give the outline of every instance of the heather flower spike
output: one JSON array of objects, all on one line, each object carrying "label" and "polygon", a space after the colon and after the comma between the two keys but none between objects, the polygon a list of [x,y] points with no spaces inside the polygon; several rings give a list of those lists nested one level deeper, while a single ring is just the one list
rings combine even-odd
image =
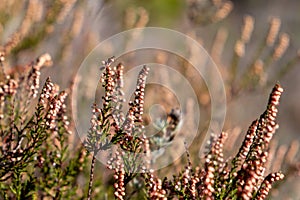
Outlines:
[{"label": "heather flower spike", "polygon": [[[262,114],[258,120],[255,120],[249,128],[244,141],[237,155],[233,160],[233,166],[232,171],[237,178],[238,190],[238,196],[244,199],[251,199],[258,192],[259,199],[267,195],[272,183],[283,178],[283,176],[280,172],[275,175],[272,175],[264,180],[264,175],[266,168],[266,162],[268,158],[269,150],[269,144],[275,132],[278,127],[276,120],[278,110],[277,108],[281,94],[283,91],[282,87],[278,84],[276,84],[273,89],[270,95],[269,100],[266,111]],[[278,178],[272,178],[272,181],[269,181],[270,177],[274,176]],[[236,169],[240,166],[237,172]]]},{"label": "heather flower spike", "polygon": [[[103,71],[100,80],[104,89],[104,94],[102,98],[103,103],[101,108],[95,103],[92,108],[92,113],[91,126],[85,143],[88,150],[93,153],[93,157],[91,167],[89,192],[87,197],[90,197],[93,178],[95,159],[96,156],[99,151],[108,149],[114,145],[119,145],[121,149],[132,153],[142,153],[147,141],[144,137],[143,132],[142,116],[143,114],[144,96],[146,84],[146,79],[149,69],[144,65],[138,76],[136,89],[134,93],[134,100],[129,102],[129,109],[125,117],[121,109],[122,109],[124,101],[123,86],[123,65],[119,64],[115,67],[111,66],[114,61],[114,57],[112,57],[107,60],[102,62],[104,66],[102,67]],[[123,181],[118,179],[116,183],[116,190],[115,197],[121,200],[124,193],[121,185]],[[117,178],[121,176],[122,171],[129,172],[131,167],[136,168],[128,164],[126,170],[124,165],[118,165],[116,171],[118,173]],[[132,162],[130,156],[123,152],[116,155],[116,158],[120,164],[120,159],[130,159],[126,162]],[[131,177],[125,174],[124,180],[127,181],[131,179]],[[138,154],[133,156],[137,160]],[[135,165],[139,163],[131,163]]]}]

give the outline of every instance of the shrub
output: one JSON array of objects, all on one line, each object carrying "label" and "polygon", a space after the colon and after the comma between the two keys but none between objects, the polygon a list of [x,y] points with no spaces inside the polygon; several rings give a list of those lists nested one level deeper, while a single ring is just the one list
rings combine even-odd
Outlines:
[{"label": "shrub", "polygon": [[[131,182],[140,182],[140,187],[144,188],[144,192],[143,196],[149,199],[238,199],[265,199],[274,182],[283,179],[284,175],[280,172],[271,173],[265,177],[266,165],[268,159],[269,145],[273,135],[278,127],[276,120],[278,110],[277,108],[281,94],[283,90],[279,84],[275,85],[270,95],[266,110],[260,117],[251,124],[241,147],[236,156],[231,159],[225,160],[223,154],[223,145],[229,134],[223,132],[217,137],[213,138],[206,154],[205,158],[204,166],[195,166],[189,161],[184,170],[178,174],[173,174],[173,181],[166,178],[159,179],[146,162],[152,159],[144,160],[139,157],[143,153],[148,156],[152,153],[150,147],[154,141],[153,138],[146,137],[142,123],[145,83],[148,69],[144,66],[139,75],[135,93],[134,100],[129,102],[129,109],[126,115],[120,112],[123,100],[122,83],[123,66],[119,63],[116,67],[112,67],[113,57],[104,63],[104,71],[101,77],[101,83],[105,90],[105,96],[102,97],[103,101],[102,107],[94,105],[90,131],[87,139],[86,146],[93,155],[91,167],[89,198],[91,197],[92,185],[95,159],[98,152],[109,148],[113,145],[117,145],[117,150],[108,163],[108,168],[114,170],[114,177],[115,181],[114,185],[115,191],[114,195],[118,199],[124,199],[128,198],[128,190],[140,190],[140,188],[129,189]],[[170,124],[176,125],[179,123],[169,123]]]}]

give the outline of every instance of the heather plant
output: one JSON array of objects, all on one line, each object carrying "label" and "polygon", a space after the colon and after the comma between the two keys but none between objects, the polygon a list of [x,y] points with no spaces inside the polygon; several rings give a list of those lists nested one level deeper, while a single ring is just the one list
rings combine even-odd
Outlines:
[{"label": "heather plant", "polygon": [[76,153],[72,155],[70,151],[68,138],[71,132],[67,115],[66,101],[67,93],[64,91],[59,92],[59,87],[48,78],[45,83],[39,95],[40,75],[40,71],[42,67],[51,65],[51,58],[49,54],[44,54],[29,64],[24,66],[24,73],[18,77],[13,78],[6,74],[3,68],[5,58],[2,55],[1,64],[2,73],[1,80],[1,121],[0,176],[0,195],[1,199],[23,199],[44,198],[63,199],[73,197],[76,193],[76,178],[83,169],[85,159],[82,147],[77,148]]},{"label": "heather plant", "polygon": [[[103,101],[102,109],[94,105],[90,131],[87,138],[87,147],[93,155],[91,167],[90,184],[90,189],[88,193],[88,198],[92,197],[91,196],[95,157],[98,151],[104,151],[112,145],[116,145],[117,151],[113,154],[107,164],[108,168],[114,171],[114,176],[115,181],[114,186],[115,190],[114,195],[116,199],[124,199],[128,198],[129,193],[136,193],[150,199],[266,199],[274,182],[284,179],[284,175],[280,172],[273,172],[267,175],[265,174],[266,168],[266,164],[269,158],[269,148],[270,142],[278,126],[276,119],[278,111],[279,100],[283,90],[279,84],[275,85],[270,95],[266,110],[261,116],[252,123],[247,132],[244,140],[236,156],[230,159],[225,159],[223,153],[223,147],[228,136],[224,131],[218,136],[213,136],[207,148],[207,152],[204,158],[204,162],[202,166],[193,166],[189,158],[190,156],[187,149],[187,154],[188,162],[184,170],[178,174],[173,174],[173,179],[170,180],[165,177],[161,179],[156,175],[155,171],[151,169],[151,164],[147,163],[147,159],[151,159],[151,155],[152,151],[150,146],[158,143],[163,144],[165,141],[158,142],[156,138],[147,137],[143,132],[142,118],[143,110],[145,82],[148,69],[144,67],[139,74],[134,100],[129,102],[129,110],[125,116],[120,110],[123,100],[122,86],[123,82],[121,74],[123,69],[119,63],[116,67],[111,67],[113,59],[110,59],[104,63],[104,71],[101,78],[102,85],[105,89],[105,96],[102,97]],[[161,129],[165,136],[169,136],[167,141],[171,142],[176,135],[172,135],[172,132],[178,124],[179,116],[174,117],[174,110],[167,117],[165,127]],[[145,159],[141,160],[137,158],[141,153],[145,153]],[[141,183],[129,184],[134,180]],[[143,192],[140,191],[140,187],[144,188]],[[138,184],[138,188],[131,188]],[[160,136],[162,139],[167,137]]]},{"label": "heather plant", "polygon": [[[235,157],[231,159],[225,159],[223,154],[224,146],[228,134],[223,132],[218,136],[213,136],[208,145],[203,165],[193,166],[187,149],[187,163],[183,171],[173,174],[172,180],[166,177],[160,178],[151,167],[151,157],[154,150],[162,148],[173,140],[176,136],[175,131],[181,120],[180,112],[176,109],[172,110],[165,120],[160,121],[161,126],[160,133],[151,137],[146,136],[143,124],[143,106],[148,68],[144,66],[139,74],[134,98],[129,103],[129,109],[126,115],[122,112],[122,108],[124,101],[122,88],[123,84],[123,64],[112,66],[114,58],[104,62],[104,68],[100,82],[105,90],[101,108],[96,104],[92,105],[93,112],[90,129],[85,145],[87,149],[92,155],[92,160],[88,193],[88,198],[92,198],[94,192],[93,187],[94,170],[97,153],[113,147],[117,148],[111,154],[106,166],[113,172],[114,184],[112,184],[115,198],[120,199],[139,197],[151,199],[241,199],[266,199],[274,182],[283,179],[284,175],[280,172],[273,172],[266,176],[265,172],[270,150],[270,142],[278,126],[276,120],[280,96],[283,91],[280,85],[276,84],[270,95],[266,111],[256,120],[251,124],[240,149]],[[75,198],[79,194],[83,195],[83,188],[76,189],[79,185],[77,178],[85,167],[86,155],[80,146],[72,156],[68,147],[68,139],[70,131],[65,102],[66,92],[59,92],[58,87],[48,78],[45,83],[40,94],[38,95],[40,69],[51,62],[50,56],[46,53],[27,66],[28,73],[15,79],[3,75],[2,89],[1,150],[1,198],[5,199],[42,198],[52,198],[56,199]],[[28,101],[38,97],[33,111],[27,108],[36,102]]]},{"label": "heather plant", "polygon": [[[22,21],[17,29],[0,48],[0,199],[173,199],[266,199],[271,197],[273,191],[286,183],[289,177],[299,176],[299,162],[296,158],[300,143],[295,139],[288,148],[284,145],[279,146],[273,137],[278,127],[277,120],[279,100],[283,90],[277,83],[271,92],[266,110],[250,125],[241,146],[234,140],[242,135],[236,133],[235,129],[216,133],[208,132],[211,136],[203,156],[198,158],[199,145],[203,142],[195,138],[194,149],[185,144],[186,156],[182,156],[184,161],[174,163],[165,170],[153,170],[158,158],[165,158],[164,149],[173,143],[180,135],[189,134],[189,128],[179,129],[184,122],[190,126],[192,119],[188,119],[168,95],[161,95],[160,99],[167,101],[173,108],[168,110],[166,115],[152,121],[155,130],[148,130],[145,126],[148,122],[144,110],[148,109],[146,102],[152,95],[159,96],[147,86],[146,81],[150,69],[146,66],[142,67],[137,79],[136,88],[131,99],[125,99],[124,88],[125,81],[123,76],[127,69],[121,63],[116,65],[113,57],[102,63],[99,84],[104,90],[100,100],[96,99],[91,108],[90,128],[84,141],[78,143],[74,135],[75,129],[70,115],[72,110],[68,100],[71,89],[61,90],[49,77],[40,89],[41,70],[55,63],[71,63],[82,56],[76,43],[72,40],[80,35],[79,40],[85,41],[81,49],[88,49],[89,43],[96,38],[95,33],[88,28],[81,1],[59,0],[42,2],[31,0],[22,3],[5,0],[0,4],[0,37],[7,35],[11,23],[10,12],[15,15],[24,14]],[[245,49],[252,44],[255,18],[248,15],[244,17],[240,36],[234,39],[234,47],[225,52],[229,32],[222,27],[218,29],[212,45],[210,54],[218,66],[225,80],[228,102],[238,97],[242,92],[249,94],[257,88],[266,88],[284,76],[300,60],[297,53],[289,60],[283,57],[291,42],[288,33],[281,33],[281,20],[274,16],[270,21],[270,25],[253,55]],[[194,25],[191,29],[223,21],[233,8],[233,2],[210,0],[205,1],[189,0],[187,6],[187,16]],[[131,7],[125,11],[123,24],[125,28],[144,28],[151,19],[146,9]],[[48,39],[55,37],[58,32],[59,37],[52,60],[49,54],[43,54],[34,61],[24,65],[21,58],[30,50],[43,47]],[[186,61],[182,62],[160,52],[156,56],[157,63],[169,64],[173,62],[179,63],[180,71],[187,77],[193,75]],[[199,103],[207,109],[210,105],[209,96],[200,79],[196,78],[190,81],[196,85],[195,90],[199,98]],[[229,52],[233,53],[229,61],[222,59],[222,55]],[[134,65],[136,60],[130,56],[126,65]],[[191,34],[197,41],[201,41],[201,35]],[[138,39],[138,35],[129,39],[128,44]],[[73,73],[68,68],[68,73],[61,73],[64,77]],[[240,146],[236,154],[232,146]],[[106,162],[98,163],[105,156]],[[251,57],[246,62],[242,59]],[[190,104],[190,112],[194,111]]]}]

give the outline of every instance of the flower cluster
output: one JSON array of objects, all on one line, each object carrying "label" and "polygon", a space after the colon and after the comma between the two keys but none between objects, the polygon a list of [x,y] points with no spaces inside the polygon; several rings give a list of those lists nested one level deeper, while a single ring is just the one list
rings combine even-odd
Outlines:
[{"label": "flower cluster", "polygon": [[[140,72],[138,76],[137,82],[136,89],[134,93],[134,100],[129,102],[129,109],[126,115],[124,122],[120,127],[116,127],[116,133],[112,140],[115,143],[119,143],[123,149],[132,152],[137,152],[141,146],[140,144],[144,141],[142,136],[144,127],[142,123],[143,119],[142,119],[144,103],[144,95],[146,83],[146,78],[149,70],[145,65]],[[139,145],[133,145],[137,143]]]},{"label": "flower cluster", "polygon": [[173,175],[173,180],[164,179],[162,183],[154,180],[159,180],[150,170],[145,181],[148,185],[148,189],[149,197],[155,194],[150,191],[163,191],[163,197],[172,198],[176,197],[186,199],[265,199],[268,195],[273,183],[284,178],[284,175],[280,172],[272,173],[265,177],[266,165],[268,159],[269,144],[275,131],[278,126],[276,122],[277,108],[281,94],[283,90],[279,84],[276,84],[271,93],[266,111],[256,120],[250,126],[240,149],[235,157],[231,160],[224,161],[223,146],[228,136],[224,131],[216,138],[214,136],[205,157],[205,162],[203,168],[198,167],[193,171],[190,160],[187,167],[177,176]]},{"label": "flower cluster", "polygon": [[146,172],[142,174],[143,177],[145,181],[145,186],[148,194],[148,198],[150,199],[167,200],[166,194],[166,190],[164,189],[162,180],[154,176],[153,170],[148,171],[150,172]]},{"label": "flower cluster", "polygon": [[52,64],[51,58],[49,54],[43,54],[34,62],[30,64],[30,68],[31,68],[28,74],[27,81],[26,79],[27,83],[26,82],[27,87],[26,89],[30,91],[30,97],[36,98],[35,97],[37,96],[40,83],[40,71],[43,66],[51,66]]},{"label": "flower cluster", "polygon": [[138,77],[133,101],[129,101],[129,110],[125,116],[122,110],[124,101],[122,87],[123,89],[123,65],[119,64],[113,67],[114,57],[113,57],[103,62],[104,67],[102,67],[103,71],[100,81],[104,89],[104,94],[102,98],[103,102],[102,107],[98,107],[96,103],[93,106],[93,111],[91,122],[91,127],[88,134],[86,142],[86,146],[89,151],[93,153],[93,157],[91,165],[90,180],[88,198],[92,197],[91,190],[93,182],[95,158],[98,152],[110,148],[115,144],[121,153],[112,156],[118,160],[117,163],[126,163],[126,165],[122,164],[113,167],[112,161],[108,163],[108,168],[114,168],[116,181],[115,187],[116,191],[115,196],[121,200],[125,189],[124,185],[132,179],[135,175],[134,171],[139,170],[143,161],[142,156],[145,152],[144,148],[146,147],[148,142],[143,133],[144,127],[142,123],[143,108],[144,102],[144,95],[146,84],[146,77],[148,73],[148,68],[144,66],[141,70]]},{"label": "flower cluster", "polygon": [[108,162],[108,168],[112,170],[114,170],[114,177],[115,181],[114,186],[115,190],[114,195],[116,198],[116,199],[123,200],[126,193],[125,192],[125,171],[124,164],[122,158],[122,156],[123,152],[118,152],[118,150],[115,154],[115,158],[111,158]]},{"label": "flower cluster", "polygon": [[[161,179],[157,177],[151,168],[138,160],[138,154],[143,152],[148,155],[150,151],[158,149],[156,141],[166,139],[165,143],[172,141],[174,137],[174,133],[181,120],[181,112],[177,109],[173,109],[168,115],[165,121],[160,121],[156,127],[161,127],[160,133],[153,137],[148,138],[143,133],[142,117],[143,113],[145,82],[148,71],[144,66],[139,75],[133,101],[129,102],[129,110],[124,118],[116,122],[117,116],[121,116],[122,111],[119,109],[113,116],[111,120],[111,125],[114,129],[109,133],[113,136],[106,141],[116,145],[124,152],[117,154],[118,161],[113,161],[119,163],[117,168],[111,160],[108,164],[108,169],[114,169],[115,187],[115,197],[122,200],[126,194],[126,185],[137,176],[129,169],[136,168],[143,169],[141,175],[138,180],[144,180],[148,199],[161,199],[177,197],[179,198],[196,199],[240,198],[244,199],[261,198],[266,198],[273,182],[280,180],[284,177],[280,172],[271,174],[264,178],[269,157],[269,145],[273,135],[278,127],[276,120],[280,96],[283,90],[279,84],[276,84],[271,93],[266,111],[256,120],[252,123],[247,132],[241,147],[235,157],[231,160],[225,160],[223,153],[223,146],[228,136],[227,132],[222,132],[219,136],[212,140],[206,155],[203,168],[197,167],[194,171],[190,160],[188,166],[177,176],[174,175],[174,180]],[[123,98],[122,85],[123,87],[122,75],[123,71],[116,69],[123,69],[120,64],[113,68],[107,68],[103,75],[108,79],[102,78],[106,86],[106,91],[104,99],[104,106],[122,106]],[[94,124],[101,122],[100,118],[93,118]],[[141,166],[131,164],[132,160],[138,161]],[[97,113],[104,112],[98,108]],[[116,94],[113,98],[110,94]],[[116,78],[110,79],[111,75]],[[109,80],[114,82],[109,84]],[[251,33],[243,33],[247,35]]]},{"label": "flower cluster", "polygon": [[[108,168],[113,170],[115,182],[114,186],[115,190],[114,196],[118,199],[124,199],[127,193],[127,186],[130,181],[137,182],[142,180],[146,190],[146,194],[149,199],[163,199],[176,197],[187,199],[230,199],[234,198],[249,199],[264,199],[268,194],[272,184],[276,181],[280,180],[284,177],[280,172],[272,173],[265,178],[266,167],[269,154],[269,145],[273,135],[278,127],[276,120],[280,96],[283,90],[279,84],[276,84],[271,93],[266,111],[256,120],[250,126],[241,147],[236,156],[232,159],[225,160],[223,154],[224,144],[228,136],[227,132],[223,132],[217,137],[213,137],[211,143],[205,156],[203,168],[198,167],[194,170],[187,152],[189,165],[178,176],[174,175],[173,181],[166,178],[162,180],[156,176],[147,161],[141,159],[141,155],[145,154],[144,158],[148,159],[152,159],[149,155],[150,151],[157,149],[157,141],[165,140],[165,144],[173,140],[176,129],[180,124],[181,118],[181,112],[177,109],[173,109],[167,116],[166,121],[160,121],[161,126],[160,133],[154,137],[149,138],[144,134],[143,119],[144,94],[148,69],[144,66],[139,74],[133,100],[129,102],[129,109],[123,120],[118,116],[123,116],[121,108],[124,101],[122,89],[123,85],[123,66],[120,64],[115,67],[111,66],[113,60],[109,59],[105,64],[101,80],[105,91],[103,98],[103,108],[98,108],[96,104],[93,107],[93,116],[91,120],[91,128],[88,137],[87,144],[91,144],[95,151],[91,166],[90,189],[87,197],[91,197],[91,189],[93,176],[94,160],[95,156],[99,150],[103,150],[114,145],[118,148],[116,152],[108,163]],[[143,171],[140,176],[136,174],[137,170]]]},{"label": "flower cluster", "polygon": [[[38,93],[40,82],[40,71],[43,66],[49,66],[51,63],[51,58],[49,54],[44,54],[30,64],[20,67],[25,70],[20,74],[16,71],[11,70],[9,76],[3,68],[5,60],[4,57],[1,62],[2,75],[0,81],[0,109],[1,113],[0,132],[0,186],[2,189],[0,193],[1,198],[15,199],[32,198],[52,198],[56,199],[69,198],[73,193],[70,187],[74,188],[76,184],[76,178],[83,169],[86,160],[81,147],[73,147],[79,152],[71,155],[68,146],[68,133],[70,133],[69,121],[67,114],[66,101],[67,93],[64,91],[59,92],[59,87],[51,82],[50,78],[47,79],[39,96]],[[34,109],[29,106],[34,104],[38,96],[38,101]]]},{"label": "flower cluster", "polygon": [[114,110],[114,107],[117,101],[115,94],[116,89],[121,86],[117,87],[117,83],[119,83],[116,78],[116,72],[111,66],[114,60],[114,56],[103,62],[104,66],[104,70],[100,79],[100,82],[105,89],[105,93],[102,98],[103,102],[102,108],[100,108],[95,102],[92,107],[92,112],[91,127],[89,131],[88,136],[86,140],[85,145],[88,151],[92,152],[96,155],[100,150],[104,150],[109,147],[110,143],[110,134],[111,136],[110,128],[113,124],[112,114]]},{"label": "flower cluster", "polygon": [[[0,81],[0,110],[1,128],[2,130],[0,136],[4,139],[1,145],[1,155],[3,160],[2,165],[3,168],[8,169],[11,165],[15,165],[16,168],[23,167],[22,159],[28,159],[25,152],[30,151],[40,144],[34,141],[38,138],[43,138],[45,135],[44,127],[41,126],[42,131],[34,136],[30,134],[36,131],[33,128],[29,133],[27,130],[35,120],[35,122],[41,122],[45,120],[46,110],[42,111],[37,108],[36,119],[34,118],[30,117],[27,112],[27,103],[33,100],[36,96],[32,91],[36,94],[39,86],[39,76],[32,77],[32,73],[24,74],[22,78],[13,78],[7,75],[1,64],[3,75]],[[37,64],[38,67],[36,71],[39,75],[39,69],[44,65],[46,60],[50,62],[51,58],[47,53],[45,57],[44,54],[40,57],[42,61]],[[1,177],[10,174],[14,167],[13,167],[8,171],[3,171]],[[27,97],[26,99],[19,98],[22,96]],[[21,119],[21,125],[17,119]],[[26,123],[25,128],[22,123]],[[23,81],[26,79],[31,81]],[[9,123],[9,127],[5,125]],[[4,113],[10,113],[5,115]]]},{"label": "flower cluster", "polygon": [[5,106],[4,105],[5,100],[10,96],[12,96],[16,94],[18,86],[19,86],[19,84],[16,80],[12,79],[9,77],[8,76],[5,82],[1,82],[0,85],[0,95],[1,107]]}]

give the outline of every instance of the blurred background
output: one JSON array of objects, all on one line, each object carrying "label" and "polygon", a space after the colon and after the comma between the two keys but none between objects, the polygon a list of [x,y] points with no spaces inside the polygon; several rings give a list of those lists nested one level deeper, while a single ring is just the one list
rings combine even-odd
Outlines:
[{"label": "blurred background", "polygon": [[[32,0],[26,1],[2,0],[0,7],[0,43],[7,56],[7,71],[22,71],[22,66],[30,62],[40,55],[46,52],[52,56],[54,67],[45,69],[42,74],[42,84],[47,76],[51,76],[52,80],[60,85],[62,89],[66,88],[71,90],[75,74],[86,56],[101,42],[113,35],[132,28],[149,26],[173,29],[188,35],[202,44],[217,65],[224,80],[227,97],[227,112],[224,130],[229,132],[229,139],[234,145],[228,145],[228,155],[237,150],[250,123],[264,111],[270,90],[276,82],[280,82],[285,91],[282,96],[278,120],[280,127],[275,136],[276,142],[273,143],[275,158],[281,159],[279,163],[282,167],[283,172],[288,171],[289,175],[285,181],[273,194],[272,199],[300,199],[299,187],[300,183],[299,178],[294,171],[295,166],[283,158],[290,154],[291,145],[296,151],[294,158],[299,161],[299,154],[298,150],[300,139],[300,108],[299,104],[300,94],[300,69],[299,65],[300,31],[300,2],[295,0],[267,0],[263,1],[255,0],[232,1],[214,0],[122,0],[87,1],[65,0],[44,1]],[[122,61],[128,70],[143,61],[143,53],[147,53],[149,58],[145,62],[151,61],[172,66],[189,79],[198,97],[198,102],[203,110],[204,122],[209,120],[210,114],[209,106],[210,102],[206,86],[201,77],[191,78],[193,73],[186,61],[164,52],[138,52],[134,55],[126,55],[118,60]],[[164,89],[154,89],[146,94],[146,111],[153,102],[160,103],[167,112],[177,105],[173,97],[161,96],[154,96],[156,92]],[[189,148],[193,163],[200,164],[198,142],[203,140],[201,134],[206,128],[204,123],[198,129],[199,135]],[[175,170],[183,166],[181,161],[177,161]],[[274,36],[273,41],[266,42],[270,36]],[[102,182],[109,182],[106,177],[102,177]],[[149,118],[147,111],[145,115],[146,123]],[[270,166],[270,171],[278,168]],[[162,168],[161,173],[168,171]],[[247,39],[247,34],[251,36]],[[183,112],[188,112],[188,108]]]}]

